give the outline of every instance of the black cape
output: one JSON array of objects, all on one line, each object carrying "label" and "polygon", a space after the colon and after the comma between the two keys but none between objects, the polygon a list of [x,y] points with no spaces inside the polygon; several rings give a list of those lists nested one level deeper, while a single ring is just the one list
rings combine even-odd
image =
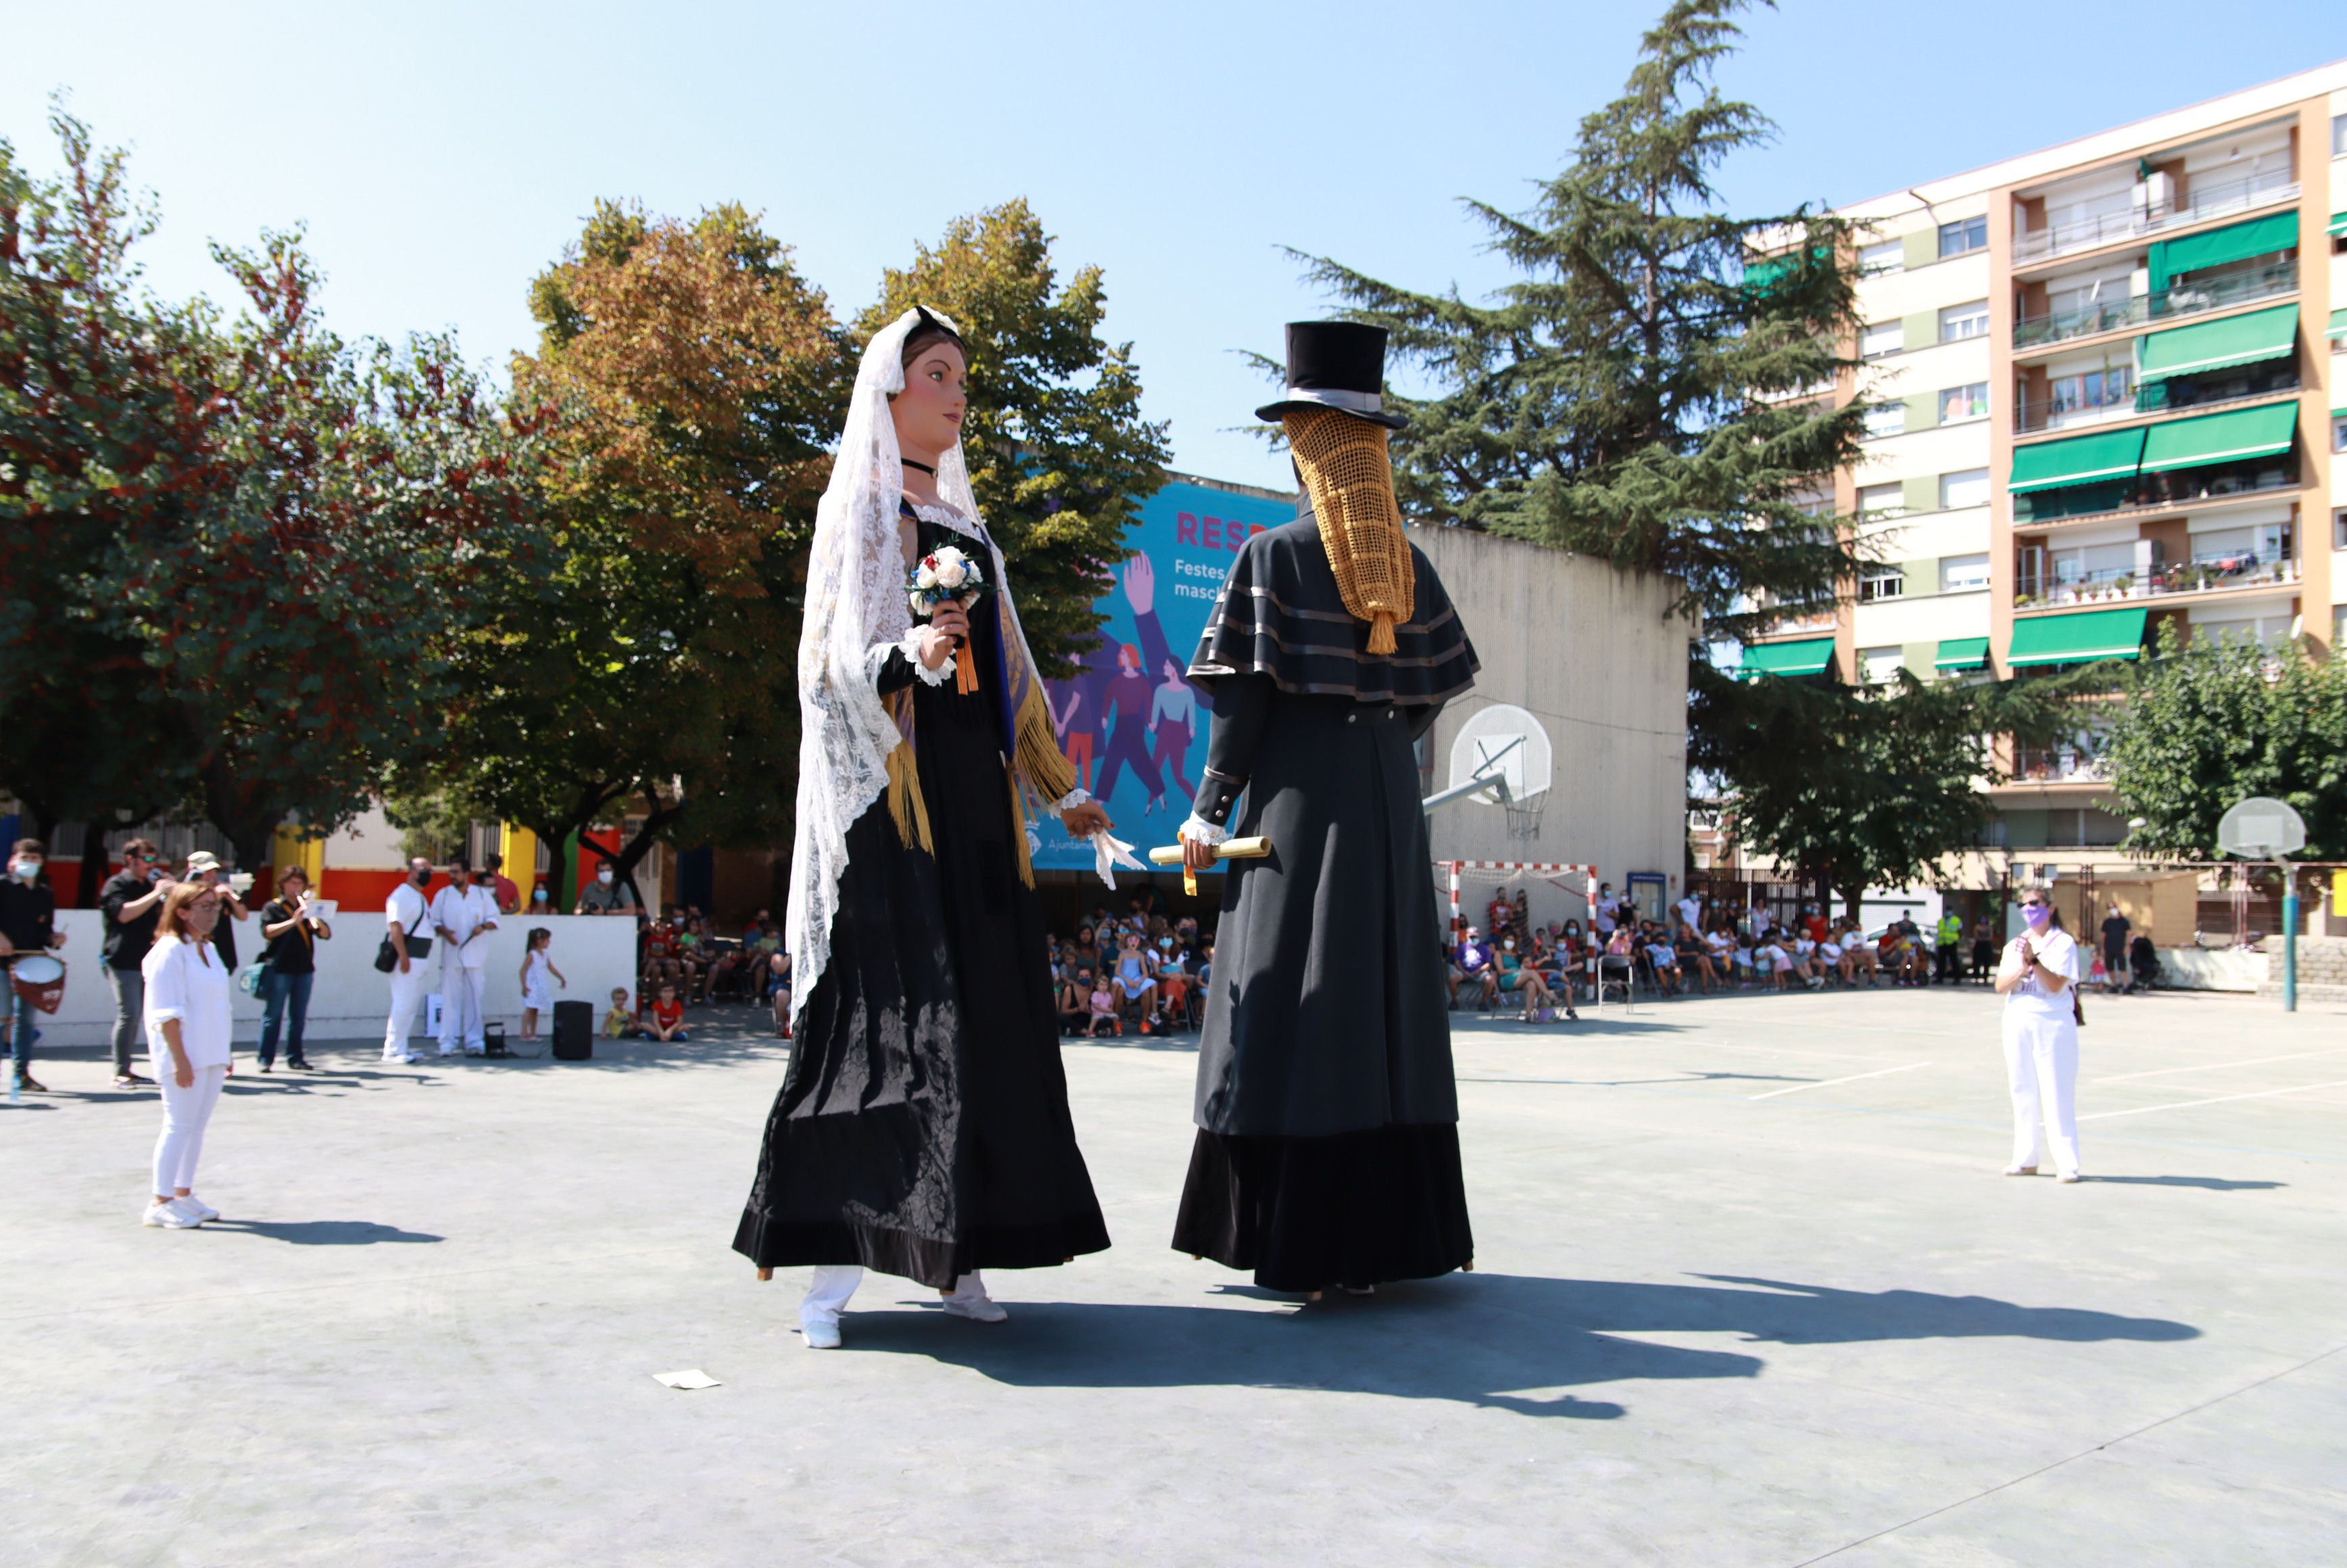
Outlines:
[{"label": "black cape", "polygon": [[1346,611],[1309,510],[1296,522],[1251,538],[1236,561],[1191,666],[1191,681],[1209,690],[1217,723],[1195,814],[1240,835],[1268,835],[1271,856],[1227,864],[1194,1102],[1198,1132],[1175,1234],[1175,1247],[1253,1270],[1266,1286],[1303,1290],[1440,1274],[1472,1260],[1459,1154],[1441,937],[1414,747],[1445,702],[1471,687],[1478,661],[1437,574],[1414,546],[1414,610],[1389,657],[1367,653],[1368,625]]},{"label": "black cape", "polygon": [[[806,1001],[788,1072],[770,1116],[754,1184],[733,1245],[760,1266],[853,1263],[944,1288],[972,1269],[1052,1266],[1109,1245],[1104,1223],[1071,1127],[1040,902],[1019,874],[999,696],[1005,689],[996,597],[987,593],[969,614],[981,690],[918,683],[901,653],[892,654],[879,679],[883,692],[912,686],[917,763],[936,855],[903,844],[884,796],[853,824],[828,965]],[[924,520],[921,548],[961,541]]]}]

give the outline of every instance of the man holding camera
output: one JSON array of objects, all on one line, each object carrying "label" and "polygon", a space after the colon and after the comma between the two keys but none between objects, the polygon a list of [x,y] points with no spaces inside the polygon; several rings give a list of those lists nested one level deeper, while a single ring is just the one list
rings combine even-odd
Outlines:
[{"label": "man holding camera", "polygon": [[261,932],[266,944],[261,989],[265,1009],[259,1055],[261,1071],[272,1071],[281,1026],[286,1026],[286,1063],[289,1071],[312,1071],[303,1051],[306,1014],[315,978],[314,942],[332,938],[332,932],[309,886],[306,869],[297,865],[287,866],[280,876],[277,894],[261,913]]},{"label": "man holding camera", "polygon": [[133,1052],[141,1046],[144,992],[142,964],[152,946],[163,901],[177,884],[151,841],[136,837],[121,846],[122,869],[102,886],[99,896],[107,976],[116,1006],[111,1040],[116,1087],[149,1086],[152,1081],[133,1071]]}]

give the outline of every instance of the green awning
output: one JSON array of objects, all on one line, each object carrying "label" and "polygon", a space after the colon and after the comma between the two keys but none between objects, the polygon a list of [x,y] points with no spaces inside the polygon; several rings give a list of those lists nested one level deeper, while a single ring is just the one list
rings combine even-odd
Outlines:
[{"label": "green awning", "polygon": [[2292,208],[2244,222],[2175,240],[2157,241],[2149,247],[2148,288],[2155,292],[2165,289],[2178,274],[2295,248],[2299,243],[2299,213]]},{"label": "green awning", "polygon": [[[1765,296],[1783,278],[1792,271],[1799,259],[1797,252],[1788,251],[1748,261],[1743,275],[1743,287],[1755,296]],[[1820,265],[1829,264],[1834,254],[1830,246],[1820,244],[1811,249],[1812,261]]]},{"label": "green awning", "polygon": [[2337,340],[2347,336],[2347,308],[2334,310],[2330,316],[2326,334],[2329,339]]},{"label": "green awning", "polygon": [[1783,676],[1809,676],[1822,673],[1832,661],[1835,642],[1831,637],[1754,645],[1744,649],[1740,671],[1747,678],[1766,674]]},{"label": "green awning", "polygon": [[2145,432],[2141,426],[2110,431],[2014,448],[2009,492],[2018,495],[2051,488],[2129,478],[2137,473],[2144,446]]},{"label": "green awning", "polygon": [[2057,614],[2015,620],[2007,663],[2015,668],[2081,662],[2106,658],[2135,659],[2143,645],[2148,609],[2133,608]]},{"label": "green awning", "polygon": [[2295,401],[2186,419],[2150,427],[2144,446],[2141,471],[2151,473],[2267,456],[2288,452],[2293,442],[2298,415]]},{"label": "green awning", "polygon": [[1940,641],[1933,668],[1939,671],[1960,671],[1980,669],[1987,663],[1989,638],[1983,637],[1944,639]]},{"label": "green awning", "polygon": [[2331,236],[2347,235],[2347,211],[2332,214],[2326,231]]},{"label": "green awning", "polygon": [[2152,333],[2139,340],[2138,382],[2145,383],[2292,356],[2295,353],[2299,307],[2294,302],[2236,316]]}]

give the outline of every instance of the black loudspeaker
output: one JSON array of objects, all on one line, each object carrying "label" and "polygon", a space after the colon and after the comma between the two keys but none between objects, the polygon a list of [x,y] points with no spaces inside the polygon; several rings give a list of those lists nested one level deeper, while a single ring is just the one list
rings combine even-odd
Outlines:
[{"label": "black loudspeaker", "polygon": [[553,1005],[551,1051],[554,1058],[564,1061],[583,1061],[591,1058],[593,1033],[593,1009],[591,1003],[582,1000],[559,1000]]},{"label": "black loudspeaker", "polygon": [[489,1058],[506,1058],[508,1054],[504,1025],[501,1021],[491,1021],[485,1024],[484,1032],[484,1054]]}]

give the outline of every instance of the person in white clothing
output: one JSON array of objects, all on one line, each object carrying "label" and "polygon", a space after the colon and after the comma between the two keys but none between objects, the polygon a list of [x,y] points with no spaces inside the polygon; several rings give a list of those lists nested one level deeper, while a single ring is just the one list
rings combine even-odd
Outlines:
[{"label": "person in white clothing", "polygon": [[2045,893],[2033,889],[2023,894],[2019,905],[2027,929],[2006,946],[1994,989],[2004,997],[2003,1040],[2014,1115],[2014,1156],[2006,1175],[2035,1175],[2048,1132],[2059,1180],[2067,1184],[2082,1180],[2074,1096],[2078,1052],[2075,989],[2079,978],[2078,949]]},{"label": "person in white clothing", "polygon": [[488,933],[497,928],[498,913],[493,889],[476,876],[465,857],[458,856],[451,864],[451,881],[433,899],[433,919],[443,948],[441,1026],[438,1054],[444,1058],[458,1054],[485,1055],[486,1046],[482,1006],[486,991]]},{"label": "person in white clothing", "polygon": [[387,939],[395,951],[395,963],[390,974],[390,1005],[382,1059],[387,1062],[412,1063],[420,1060],[408,1044],[416,1011],[431,989],[436,974],[428,958],[435,939],[430,906],[423,891],[433,873],[429,860],[419,856],[409,860],[407,879],[386,900]]},{"label": "person in white clothing", "polygon": [[521,1040],[533,1042],[538,1037],[538,1025],[541,1013],[550,1019],[554,998],[548,983],[549,976],[567,990],[567,979],[553,963],[549,952],[551,933],[548,927],[538,927],[528,930],[526,954],[518,975],[524,1007]]},{"label": "person in white clothing", "polygon": [[196,1228],[220,1214],[195,1195],[193,1184],[205,1134],[231,1068],[231,977],[211,941],[226,893],[201,880],[177,884],[167,897],[153,945],[142,963],[143,1020],[153,1077],[160,1088],[165,1119],[152,1159],[151,1199],[143,1214],[143,1224],[158,1228]]}]

